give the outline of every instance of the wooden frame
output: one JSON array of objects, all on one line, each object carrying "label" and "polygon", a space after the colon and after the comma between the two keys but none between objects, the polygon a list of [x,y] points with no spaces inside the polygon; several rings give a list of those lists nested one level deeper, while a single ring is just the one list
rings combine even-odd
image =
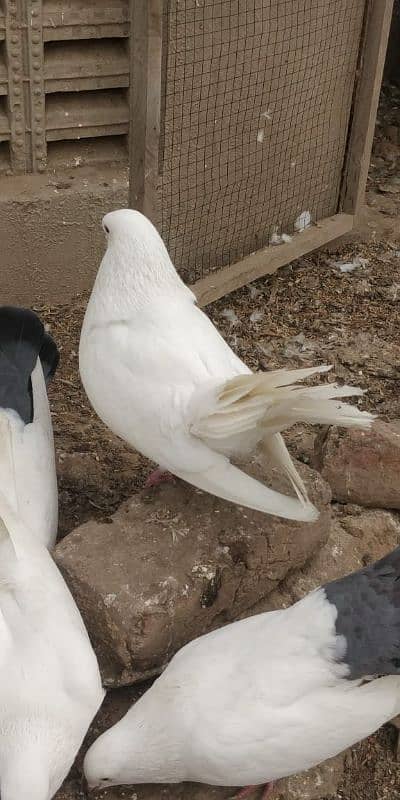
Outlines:
[{"label": "wooden frame", "polygon": [[[355,225],[364,197],[373,139],[376,116],[394,0],[366,0],[365,18],[353,104],[353,110],[338,213],[295,235],[291,242],[277,246],[268,246],[239,261],[212,273],[192,286],[200,305],[204,305],[263,275],[275,272],[278,268],[351,231]],[[157,224],[156,196],[159,177],[159,163],[161,96],[163,0],[131,0],[132,16],[131,85],[130,172],[130,206],[142,211]]]},{"label": "wooden frame", "polygon": [[[139,209],[151,219],[155,220],[155,198],[158,176],[158,157],[160,133],[162,45],[162,22],[163,0],[131,0],[131,29],[130,78],[131,111],[129,152],[130,158],[130,206]],[[139,141],[141,146],[136,146]]]},{"label": "wooden frame", "polygon": [[358,83],[356,89],[353,107],[353,116],[342,188],[341,206],[343,210],[357,217],[363,202],[368,174],[378,105],[393,8],[394,0],[368,0],[364,28],[364,40],[361,46]]}]

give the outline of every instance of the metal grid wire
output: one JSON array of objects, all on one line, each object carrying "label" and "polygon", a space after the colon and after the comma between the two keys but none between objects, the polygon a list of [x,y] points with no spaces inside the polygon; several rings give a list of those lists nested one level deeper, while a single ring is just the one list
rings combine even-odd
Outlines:
[{"label": "metal grid wire", "polygon": [[365,5],[365,0],[164,0],[163,91],[160,150],[160,218],[162,233],[184,278],[194,281],[268,244],[274,231],[292,233],[297,216],[308,209],[314,222],[337,212]]}]

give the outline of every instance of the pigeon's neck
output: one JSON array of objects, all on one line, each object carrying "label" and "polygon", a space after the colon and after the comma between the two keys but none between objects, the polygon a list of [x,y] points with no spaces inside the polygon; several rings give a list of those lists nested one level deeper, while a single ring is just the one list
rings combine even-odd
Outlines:
[{"label": "pigeon's neck", "polygon": [[126,784],[145,783],[175,783],[185,781],[185,772],[182,760],[183,747],[175,730],[170,716],[150,708],[148,713],[141,714],[139,709],[134,708],[112,731],[111,749],[110,754],[116,767],[117,782]]},{"label": "pigeon's neck", "polygon": [[140,783],[180,783],[185,780],[185,775],[182,765],[181,760],[177,758],[177,754],[170,742],[162,742],[160,746],[156,749],[153,742],[153,746],[148,745],[145,749],[141,747],[136,750],[138,751],[133,750],[132,755],[133,772],[129,769],[129,777],[127,781],[124,780],[123,783],[133,784]]},{"label": "pigeon's neck", "polygon": [[129,316],[133,311],[140,311],[152,305],[158,298],[179,297],[193,298],[192,292],[187,288],[178,275],[164,246],[150,250],[144,245],[135,250],[128,242],[117,242],[109,246],[102,261],[93,289],[91,301],[95,303],[97,310],[104,318],[112,319],[116,317],[121,319],[125,314]]}]

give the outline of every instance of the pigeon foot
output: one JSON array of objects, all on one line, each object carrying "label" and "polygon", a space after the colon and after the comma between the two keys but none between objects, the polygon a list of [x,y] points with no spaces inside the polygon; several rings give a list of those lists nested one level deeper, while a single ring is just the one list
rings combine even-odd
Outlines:
[{"label": "pigeon foot", "polygon": [[162,470],[158,468],[152,472],[151,472],[146,481],[144,488],[151,488],[159,485],[162,483],[172,481],[174,480],[174,476],[170,473]]},{"label": "pigeon foot", "polygon": [[[252,795],[257,789],[261,788],[260,785],[251,785],[243,788],[232,800],[244,800]],[[263,793],[260,800],[267,800],[273,788],[273,782],[271,781],[263,786]]]},{"label": "pigeon foot", "polygon": [[399,715],[392,720],[391,720],[389,724],[395,728],[397,732],[395,748],[395,757],[397,761],[400,761],[400,715]]}]

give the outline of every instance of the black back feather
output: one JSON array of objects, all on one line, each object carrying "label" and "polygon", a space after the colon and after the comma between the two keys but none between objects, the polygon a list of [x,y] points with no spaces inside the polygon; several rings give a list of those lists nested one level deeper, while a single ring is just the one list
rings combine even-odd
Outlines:
[{"label": "black back feather", "polygon": [[356,679],[367,677],[400,674],[400,546],[379,561],[355,573],[326,585],[324,589],[329,602],[337,608],[336,633],[346,639],[346,651],[342,661],[348,664],[350,670],[349,679]]},{"label": "black back feather", "polygon": [[27,309],[3,305],[0,309],[0,407],[16,411],[25,424],[32,422],[34,416],[31,374],[36,364],[39,355],[47,383],[55,373],[59,358],[57,347],[51,337],[45,333],[43,324],[35,313]]}]

